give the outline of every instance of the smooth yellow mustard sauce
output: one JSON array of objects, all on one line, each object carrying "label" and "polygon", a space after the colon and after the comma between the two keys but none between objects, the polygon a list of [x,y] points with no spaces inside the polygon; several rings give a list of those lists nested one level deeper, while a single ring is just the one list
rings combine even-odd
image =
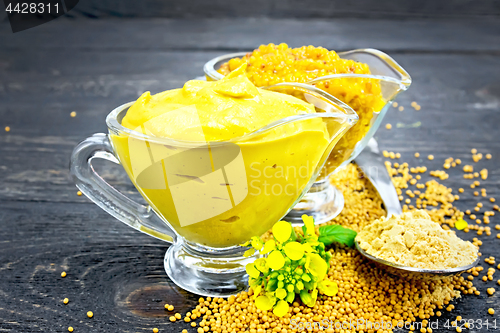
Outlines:
[{"label": "smooth yellow mustard sauce", "polygon": [[194,80],[187,82],[182,89],[169,90],[155,95],[145,92],[128,111],[122,122],[123,126],[134,130],[149,121],[153,119],[148,128],[154,136],[193,141],[218,141],[227,140],[247,134],[259,129],[275,121],[291,116],[315,112],[314,106],[290,95],[282,94],[257,88],[245,75],[246,63],[238,69],[229,74],[224,80],[213,82]]},{"label": "smooth yellow mustard sauce", "polygon": [[[221,248],[240,244],[255,236],[259,236],[271,228],[292,206],[327,157],[325,153],[338,139],[331,136],[345,125],[331,119],[316,118],[294,121],[248,136],[253,132],[281,119],[316,112],[314,106],[292,96],[257,88],[246,78],[244,65],[219,81],[211,82],[193,80],[186,83],[183,88],[167,91],[154,95],[146,92],[130,107],[121,123],[125,127],[154,138],[150,140],[141,139],[137,136],[123,133],[109,135],[119,159],[136,187],[157,213],[167,220],[177,233],[189,241],[207,246]],[[154,137],[172,139],[168,143],[157,141]]]}]

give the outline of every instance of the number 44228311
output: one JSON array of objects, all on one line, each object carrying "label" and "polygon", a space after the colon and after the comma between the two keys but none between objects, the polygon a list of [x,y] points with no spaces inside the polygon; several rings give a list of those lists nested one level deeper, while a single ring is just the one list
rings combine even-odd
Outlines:
[{"label": "number 44228311", "polygon": [[23,14],[42,14],[46,13],[51,14],[58,14],[60,9],[58,3],[50,4],[52,3],[18,3],[14,5],[10,2],[6,8],[6,12],[10,14],[14,13]]}]

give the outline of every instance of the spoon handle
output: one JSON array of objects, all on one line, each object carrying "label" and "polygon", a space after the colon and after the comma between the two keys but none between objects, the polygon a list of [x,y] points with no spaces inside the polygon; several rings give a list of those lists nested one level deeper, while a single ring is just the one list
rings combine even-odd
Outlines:
[{"label": "spoon handle", "polygon": [[378,192],[385,206],[388,217],[392,215],[401,215],[402,211],[396,190],[392,182],[391,177],[388,172],[380,154],[376,140],[371,138],[364,149],[355,159],[356,163],[366,175]]}]

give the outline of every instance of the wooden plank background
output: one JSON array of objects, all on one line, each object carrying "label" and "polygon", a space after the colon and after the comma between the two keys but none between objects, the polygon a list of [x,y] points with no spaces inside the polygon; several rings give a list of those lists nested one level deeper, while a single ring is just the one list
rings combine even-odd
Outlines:
[{"label": "wooden plank background", "polygon": [[[105,132],[104,117],[116,106],[136,98],[145,90],[156,92],[181,86],[186,80],[201,75],[203,64],[212,57],[234,51],[253,49],[263,42],[286,42],[293,46],[313,44],[339,50],[367,47],[378,48],[390,54],[412,75],[414,85],[397,99],[406,109],[402,112],[392,109],[384,122],[393,124],[393,130],[382,129],[376,134],[381,148],[402,153],[402,160],[414,165],[426,165],[429,170],[441,169],[445,158],[452,156],[471,164],[470,148],[493,154],[493,160],[482,160],[475,168],[488,167],[490,174],[488,181],[480,181],[490,195],[500,199],[500,145],[497,132],[500,120],[500,24],[496,17],[456,19],[408,19],[404,20],[343,18],[302,20],[266,18],[222,19],[109,18],[96,20],[79,17],[59,19],[39,27],[13,35],[5,21],[0,24],[0,130],[9,125],[12,131],[0,133],[0,332],[65,332],[70,325],[78,332],[149,332],[156,326],[163,332],[180,332],[187,325],[170,323],[162,305],[167,301],[183,311],[194,305],[197,297],[176,288],[167,278],[163,269],[163,258],[167,245],[137,232],[116,221],[84,197],[78,197],[68,175],[69,155],[79,141],[96,132]],[[440,319],[461,315],[465,318],[487,319],[486,310],[494,306],[500,314],[498,292],[491,298],[485,292],[494,282],[476,282],[482,296],[467,296],[455,302],[456,310]],[[461,209],[471,209],[477,201],[487,201],[473,196],[469,184],[458,168],[450,171],[450,178],[444,182],[447,186],[467,188],[458,204]],[[107,180],[131,195],[135,192],[119,167],[104,164],[97,166]],[[483,1],[458,15],[476,15],[495,16],[494,7],[499,3],[492,1],[488,8]],[[483,256],[499,255],[500,243],[494,231],[492,236],[483,238]],[[81,10],[90,6],[103,9],[108,3],[95,1],[79,5]],[[423,107],[418,113],[409,106],[415,100]],[[90,309],[95,315],[91,321],[85,315]],[[461,236],[470,240],[476,234],[472,232]],[[498,216],[493,216],[491,227],[499,223]],[[427,153],[436,156],[433,161],[425,160]],[[418,161],[412,156],[418,150],[422,156]],[[63,269],[69,273],[64,279],[59,276]],[[71,110],[78,112],[75,118],[70,117]],[[70,298],[67,307],[60,300]],[[438,4],[428,3],[427,11]],[[469,1],[461,1],[466,8]]]}]

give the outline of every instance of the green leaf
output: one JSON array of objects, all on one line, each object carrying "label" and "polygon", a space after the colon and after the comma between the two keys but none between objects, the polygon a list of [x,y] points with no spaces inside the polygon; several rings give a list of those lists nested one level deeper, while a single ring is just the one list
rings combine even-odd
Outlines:
[{"label": "green leaf", "polygon": [[354,244],[354,240],[357,234],[357,232],[351,229],[349,229],[339,225],[329,225],[320,227],[319,231],[320,235],[318,240],[326,245],[329,245],[335,242],[347,245],[351,248]]}]

